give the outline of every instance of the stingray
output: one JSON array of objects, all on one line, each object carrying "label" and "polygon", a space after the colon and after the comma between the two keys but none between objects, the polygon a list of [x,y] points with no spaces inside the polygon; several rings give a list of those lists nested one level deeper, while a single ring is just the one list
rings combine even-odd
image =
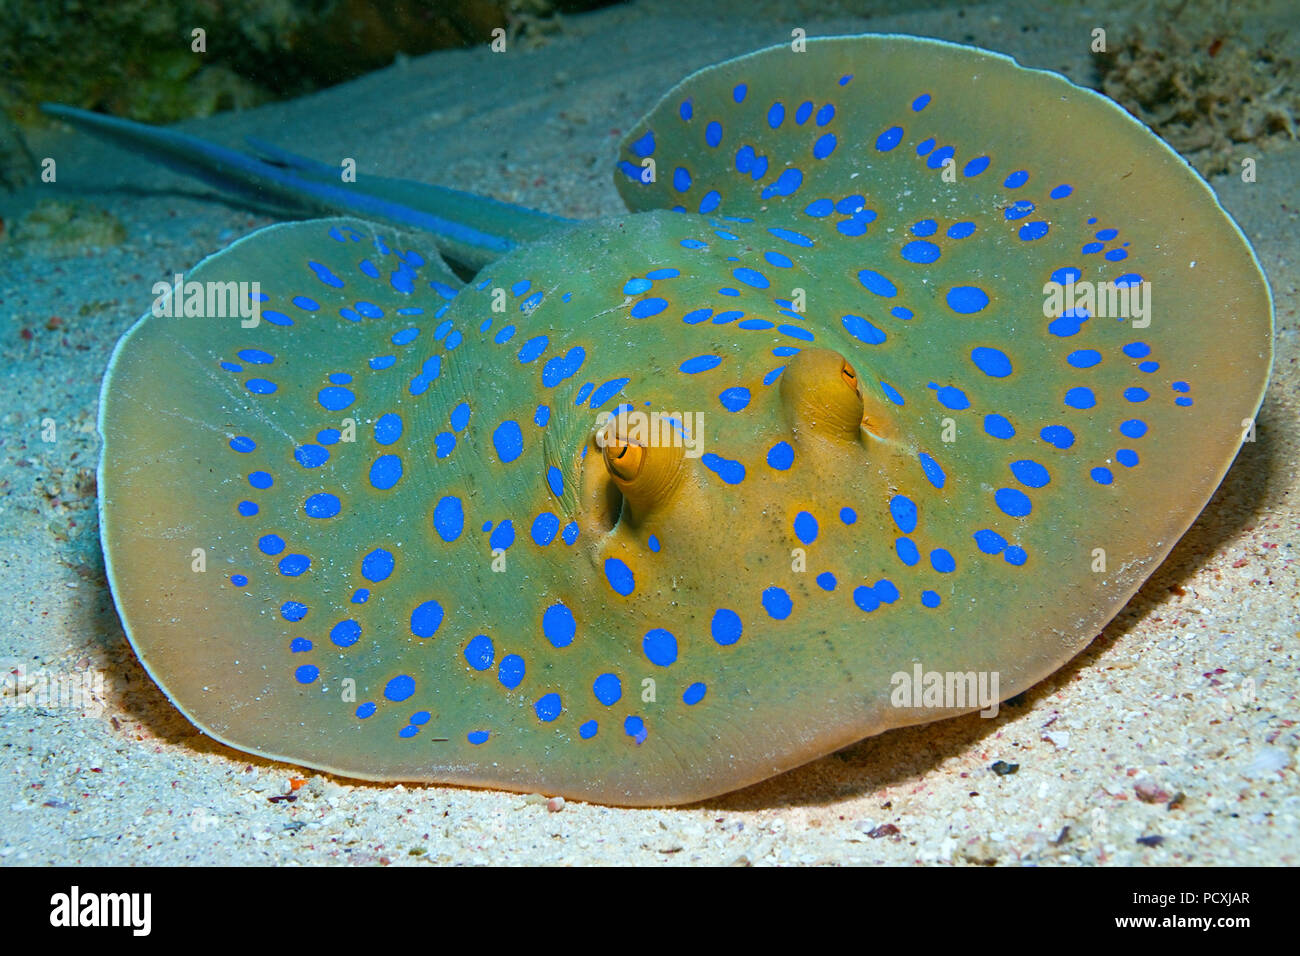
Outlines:
[{"label": "stingray", "polygon": [[[368,177],[344,184],[335,168],[259,144],[257,156],[60,107],[57,114],[230,189],[343,217],[275,224],[241,239],[190,270],[119,342],[102,385],[100,515],[108,577],[129,642],[167,697],[201,730],[237,749],[354,778],[474,785],[635,806],[693,802],[759,781],[876,733],[980,709],[961,682],[985,677],[1003,700],[1043,679],[1087,645],[1155,569],[1207,502],[1251,429],[1271,368],[1273,310],[1268,286],[1250,246],[1205,182],[1157,137],[1106,98],[992,52],[908,37],[858,35],[765,50],[694,73],[674,88],[624,138],[613,174],[629,213],[580,223],[433,186]],[[936,673],[923,695],[899,682]]]}]

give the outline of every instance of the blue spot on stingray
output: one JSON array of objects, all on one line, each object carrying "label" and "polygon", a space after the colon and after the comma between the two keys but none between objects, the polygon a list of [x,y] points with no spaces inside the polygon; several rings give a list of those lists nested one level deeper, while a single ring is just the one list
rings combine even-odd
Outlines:
[{"label": "blue spot on stingray", "polygon": [[655,151],[655,138],[652,130],[647,132],[631,144],[632,151],[642,158],[650,156]]},{"label": "blue spot on stingray", "polygon": [[813,515],[806,511],[801,511],[796,516],[793,523],[793,528],[796,535],[803,544],[812,544],[818,536],[818,524]]},{"label": "blue spot on stingray", "polygon": [[986,554],[996,554],[1001,552],[1007,545],[1005,538],[990,529],[980,529],[973,536],[980,551]]},{"label": "blue spot on stingray", "polygon": [[723,458],[715,453],[706,453],[701,458],[701,463],[714,472],[725,482],[729,484],[737,484],[743,481],[745,477],[745,468],[740,462]]},{"label": "blue spot on stingray", "polygon": [[645,655],[656,666],[670,666],[677,660],[678,648],[676,637],[670,632],[661,628],[655,628],[644,634],[642,648]]},{"label": "blue spot on stingray", "polygon": [[519,655],[511,654],[502,658],[498,666],[498,680],[504,686],[510,689],[517,687],[521,683],[525,673],[525,662]]},{"label": "blue spot on stingray", "polygon": [[742,622],[738,614],[729,609],[722,608],[715,611],[711,624],[711,634],[716,643],[722,646],[734,645],[742,635],[743,629]]},{"label": "blue spot on stingray", "polygon": [[1072,367],[1083,369],[1093,367],[1100,363],[1102,359],[1100,352],[1092,349],[1081,349],[1073,352],[1067,357],[1067,361]]},{"label": "blue spot on stingray", "polygon": [[687,374],[694,374],[712,369],[718,367],[722,361],[720,357],[713,355],[700,355],[689,359],[682,363],[679,370]]},{"label": "blue spot on stingray", "polygon": [[1060,449],[1067,449],[1071,447],[1076,439],[1070,428],[1058,425],[1044,427],[1039,434],[1044,441]]},{"label": "blue spot on stingray", "polygon": [[918,517],[918,510],[914,502],[908,497],[901,495],[895,495],[891,499],[889,504],[891,515],[895,523],[904,534],[912,534],[916,529]]},{"label": "blue spot on stingray", "polygon": [[935,389],[937,399],[944,407],[955,410],[963,410],[970,407],[970,400],[962,390],[953,386],[936,387],[932,382],[931,387]]},{"label": "blue spot on stingray", "polygon": [[282,617],[287,621],[294,623],[302,620],[308,614],[309,608],[300,602],[292,601],[288,601],[281,605],[280,612]]},{"label": "blue spot on stingray", "polygon": [[464,514],[462,501],[459,497],[449,495],[441,498],[435,507],[433,519],[434,529],[445,542],[452,542],[458,539],[462,533],[464,522]]},{"label": "blue spot on stingray", "polygon": [[286,546],[283,540],[280,536],[273,534],[268,534],[259,538],[257,546],[261,552],[269,556],[277,555],[283,551]]},{"label": "blue spot on stingray", "polygon": [[593,694],[600,703],[606,706],[613,706],[622,696],[622,688],[620,679],[614,673],[603,673],[596,678],[593,683]]},{"label": "blue spot on stingray", "polygon": [[330,457],[329,451],[325,448],[318,445],[308,444],[296,448],[294,452],[295,460],[304,468],[311,469],[323,465]]},{"label": "blue spot on stingray", "polygon": [[384,696],[389,700],[395,702],[403,702],[414,694],[415,685],[413,678],[407,675],[400,675],[387,682],[384,691]]},{"label": "blue spot on stingray", "polygon": [[887,337],[883,331],[866,319],[855,315],[847,314],[842,317],[842,323],[845,329],[856,338],[867,344],[876,345],[885,342]]},{"label": "blue spot on stingray", "polygon": [[769,234],[795,245],[810,248],[814,246],[813,240],[806,236],[800,233],[780,227],[769,227],[767,230]]},{"label": "blue spot on stingray", "polygon": [[560,497],[563,493],[563,473],[559,467],[553,465],[548,468],[547,477],[548,485],[551,491],[556,497]]},{"label": "blue spot on stingray", "polygon": [[832,201],[828,198],[820,198],[810,203],[804,210],[805,214],[814,218],[821,218],[829,215],[833,210],[833,206]]},{"label": "blue spot on stingray", "polygon": [[1113,481],[1113,474],[1109,469],[1102,467],[1095,467],[1090,472],[1090,477],[1097,483],[1103,485],[1110,485]]},{"label": "blue spot on stingray", "polygon": [[493,443],[497,454],[502,463],[510,463],[517,459],[522,453],[523,438],[519,424],[513,420],[505,420],[499,424],[493,433]]},{"label": "blue spot on stingray", "polygon": [[955,149],[951,146],[943,146],[931,153],[926,161],[926,166],[931,169],[939,169],[943,167],[947,161],[953,158],[955,154]]},{"label": "blue spot on stingray", "polygon": [[604,563],[604,569],[608,582],[613,590],[624,596],[630,595],[635,588],[635,581],[632,571],[620,558],[607,558]]},{"label": "blue spot on stingray", "polygon": [[576,622],[572,612],[563,602],[558,602],[549,606],[543,614],[542,622],[544,635],[554,647],[561,648],[569,646],[572,642],[576,633]]},{"label": "blue spot on stingray", "polygon": [[362,627],[356,620],[347,619],[338,622],[332,628],[329,635],[331,642],[341,648],[351,647],[362,637]]},{"label": "blue spot on stingray", "polygon": [[328,493],[317,493],[308,497],[304,504],[304,512],[309,517],[322,519],[335,517],[341,509],[340,501],[336,495]]},{"label": "blue spot on stingray", "polygon": [[924,472],[927,478],[936,489],[942,489],[946,482],[946,476],[939,464],[929,455],[923,452],[918,456]]},{"label": "blue spot on stingray", "polygon": [[1025,200],[1019,200],[1010,207],[1004,210],[1004,219],[1008,221],[1014,221],[1023,218],[1033,212],[1035,207],[1032,202]]},{"label": "blue spot on stingray", "polygon": [[1080,386],[1068,390],[1064,399],[1064,404],[1075,409],[1087,409],[1096,406],[1096,399],[1092,390],[1086,387]]},{"label": "blue spot on stingray", "polygon": [[553,692],[544,695],[535,702],[534,707],[537,718],[543,722],[552,722],[558,718],[563,709],[562,699],[559,694]]},{"label": "blue spot on stingray", "polygon": [[776,620],[783,620],[789,617],[792,610],[792,602],[788,593],[780,587],[772,586],[763,591],[761,601],[769,616]]},{"label": "blue spot on stingray", "polygon": [[1129,438],[1136,439],[1143,437],[1147,431],[1147,426],[1145,422],[1139,419],[1126,420],[1121,424],[1119,429],[1122,434]]},{"label": "blue spot on stingray", "polygon": [[397,455],[383,455],[376,459],[370,468],[369,478],[371,485],[379,490],[388,490],[395,486],[402,476],[403,472],[402,460]]},{"label": "blue spot on stingray", "polygon": [[1032,504],[1028,496],[1016,489],[1008,488],[1000,488],[995,493],[995,502],[1000,509],[1009,516],[1018,518],[1027,516],[1032,511]]},{"label": "blue spot on stingray", "polygon": [[1013,474],[1020,482],[1028,487],[1037,488],[1047,485],[1050,481],[1050,475],[1046,468],[1037,462],[1029,459],[1022,459],[1011,463],[1009,467]]},{"label": "blue spot on stingray", "polygon": [[905,130],[898,126],[893,126],[879,135],[875,143],[875,147],[878,151],[887,152],[895,148],[901,140]]},{"label": "blue spot on stingray", "polygon": [[786,470],[790,468],[793,462],[793,448],[786,442],[780,441],[770,449],[767,456],[767,462],[769,466],[777,470]]},{"label": "blue spot on stingray", "polygon": [[871,269],[863,269],[858,272],[858,278],[861,284],[869,291],[879,296],[886,297],[893,297],[897,295],[897,287],[887,278],[881,274]]},{"label": "blue spot on stingray", "polygon": [[385,446],[393,444],[400,438],[403,430],[403,421],[397,414],[389,412],[383,415],[374,423],[374,435],[377,443]]},{"label": "blue spot on stingray", "polygon": [[315,274],[318,280],[327,285],[336,288],[343,288],[345,284],[343,280],[333,273],[327,266],[315,261],[309,261],[308,266]]},{"label": "blue spot on stingray", "polygon": [[589,403],[589,408],[596,409],[614,397],[629,383],[630,379],[626,377],[612,380],[603,384],[592,393]]},{"label": "blue spot on stingray", "polygon": [[977,347],[971,351],[971,359],[978,368],[985,374],[991,377],[1006,377],[1012,373],[1012,363],[1006,354],[1000,350],[988,347]]},{"label": "blue spot on stingray", "polygon": [[502,521],[492,533],[489,539],[489,546],[491,550],[506,550],[512,545],[515,539],[515,533],[512,522],[508,519]]},{"label": "blue spot on stingray", "polygon": [[229,447],[233,450],[240,453],[250,453],[256,449],[256,443],[251,439],[245,436],[238,436],[230,440]]},{"label": "blue spot on stingray", "polygon": [[527,364],[532,362],[544,352],[550,342],[546,335],[538,335],[524,343],[519,350],[518,357],[521,364]]},{"label": "blue spot on stingray", "polygon": [[365,556],[362,561],[362,575],[368,580],[375,583],[381,582],[389,577],[394,569],[395,559],[391,552],[380,548],[372,551]]},{"label": "blue spot on stingray", "polygon": [[655,315],[667,308],[668,304],[667,300],[657,297],[652,297],[636,302],[630,310],[631,317],[639,319]]},{"label": "blue spot on stingray", "polygon": [[856,605],[865,612],[869,613],[877,609],[881,603],[873,588],[864,585],[856,587],[853,593],[853,598]]},{"label": "blue spot on stingray", "polygon": [[974,286],[959,286],[951,289],[946,293],[946,302],[953,311],[962,314],[971,314],[981,311],[988,305],[989,297],[982,289]]},{"label": "blue spot on stingray", "polygon": [[552,512],[542,512],[535,518],[530,530],[531,538],[540,546],[547,546],[553,541],[559,529],[559,520]]},{"label": "blue spot on stingray", "polygon": [[416,637],[425,638],[433,636],[441,625],[444,617],[444,610],[440,603],[435,600],[429,600],[418,605],[411,614],[410,621],[410,630]]},{"label": "blue spot on stingray", "polygon": [[245,386],[252,394],[262,395],[271,394],[278,390],[277,384],[266,379],[258,378],[250,378],[245,382]]},{"label": "blue spot on stingray", "polygon": [[719,399],[724,408],[731,412],[737,412],[745,408],[751,402],[751,394],[749,390],[741,385],[723,390],[720,394]]},{"label": "blue spot on stingray", "polygon": [[803,183],[803,172],[797,168],[791,167],[783,170],[775,182],[764,189],[761,194],[761,198],[765,200],[775,196],[787,196],[793,194]]}]

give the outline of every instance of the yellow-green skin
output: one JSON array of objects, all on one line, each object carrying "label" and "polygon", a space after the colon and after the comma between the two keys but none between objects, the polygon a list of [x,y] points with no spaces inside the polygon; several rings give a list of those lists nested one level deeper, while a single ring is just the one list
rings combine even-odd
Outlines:
[{"label": "yellow-green skin", "polygon": [[[1195,172],[1110,101],[991,53],[904,37],[810,40],[804,54],[777,47],[697,73],[672,92],[628,136],[622,160],[640,167],[644,132],[654,130],[655,182],[617,178],[630,207],[644,212],[563,229],[488,265],[435,320],[443,301],[426,282],[459,283],[416,238],[381,232],[391,250],[417,249],[426,263],[410,295],[388,283],[396,258],[377,252],[369,225],[340,219],[269,227],[203,262],[187,280],[258,282],[294,326],[241,327],[238,319],[145,317],[119,344],[103,390],[102,532],[114,594],[134,648],[171,700],[204,731],[240,749],[359,778],[472,784],[626,805],[680,804],[736,789],[878,732],[978,708],[894,706],[896,672],[997,672],[1003,699],[1030,687],[1086,645],[1157,566],[1218,486],[1258,409],[1271,364],[1272,300],[1250,247]],[[601,456],[599,412],[619,406],[702,413],[702,450],[745,467],[736,484],[696,457],[646,459],[674,475],[666,490],[624,495]],[[1043,284],[1065,265],[1092,282],[1137,272],[1152,285],[1151,326],[1094,317],[1070,338],[1048,332]],[[864,235],[845,235],[807,205],[858,193],[877,214]],[[302,468],[294,450],[352,418],[356,441],[335,443],[324,466]],[[939,261],[921,265],[899,255],[920,220],[935,219]],[[307,573],[288,578],[256,544],[269,533],[312,561]],[[556,602],[572,610],[576,633],[564,647],[547,638],[542,618]],[[929,135],[956,150],[956,176],[928,166],[914,146]],[[316,396],[334,373],[349,373],[356,403],[332,412]],[[378,546],[393,552],[397,570],[381,584],[362,579],[361,557]],[[529,534],[535,516],[550,511],[578,536],[541,546]],[[1079,250],[1106,226],[1129,244],[1122,263]],[[401,455],[404,475],[390,491],[371,485],[370,466],[380,454]],[[971,535],[986,528],[1026,553],[1021,565],[981,551]],[[434,526],[439,501],[459,498],[464,529],[450,542]],[[967,315],[948,306],[949,290],[970,284],[987,292],[988,306]],[[545,365],[581,345],[586,359],[571,377],[548,387]],[[990,377],[971,362],[974,348],[996,348],[1012,361],[1011,375]],[[521,425],[522,452],[506,464],[492,437],[505,419]],[[759,182],[735,169],[735,149],[749,142],[769,163]],[[1018,482],[1008,466],[1026,458],[1045,465],[1052,481],[1036,489]],[[413,634],[411,612],[432,599],[445,613],[431,637]],[[495,559],[482,524],[509,518],[517,540]],[[740,640],[719,644],[711,625],[719,607],[744,621]],[[574,399],[582,385],[629,380],[596,409]],[[337,518],[308,518],[303,501],[324,490],[342,501]],[[1014,518],[996,505],[998,488],[1028,494],[1033,512]],[[373,423],[389,412],[405,421],[397,443],[377,445]],[[806,171],[792,196],[760,195],[791,165]],[[826,125],[793,122],[797,105],[835,101]],[[464,653],[477,634],[492,640],[492,666],[478,671]],[[918,506],[917,529],[905,535],[890,507],[898,495]],[[503,686],[496,668],[508,653],[527,662],[518,687]],[[631,569],[636,590],[619,594],[605,572],[611,558]],[[592,690],[601,674],[617,674],[622,698],[607,707]],[[743,321],[683,323],[699,308],[744,311]],[[356,620],[362,637],[344,648],[328,637],[337,620]],[[886,339],[870,345],[844,324],[846,313],[869,321]],[[361,298],[386,315],[354,323],[338,315]],[[1161,367],[1149,373],[1121,349],[1140,339]],[[770,587],[789,594],[791,613],[774,618],[762,600]],[[645,643],[660,628],[676,637],[672,664]],[[887,276],[897,295],[872,293],[858,276],[866,268]],[[383,696],[397,674],[412,676],[415,693],[398,703]],[[433,354],[441,372],[419,396],[409,384]],[[1039,436],[1050,425],[1067,424],[1076,440],[1061,450]],[[693,210],[712,188],[722,197],[711,215],[665,211],[678,203]],[[1017,436],[997,439],[984,429],[986,414],[1005,416]],[[907,130],[897,149],[879,151],[876,137],[896,122]],[[549,339],[541,357],[521,363],[520,345],[542,333]],[[788,470],[768,465],[769,449],[783,441],[794,451]],[[432,338],[444,318],[464,339],[454,350]],[[688,375],[680,366],[700,354],[719,357],[718,367]],[[856,599],[884,579],[898,594],[888,602]],[[1076,349],[1097,349],[1101,363],[1080,369],[1066,359]],[[1092,409],[1062,404],[1075,386],[1093,389]],[[921,553],[914,567],[901,562],[895,541],[907,536]],[[748,388],[748,406],[729,412],[718,395]],[[969,408],[941,405],[941,387],[961,388]],[[1009,221],[1004,211],[1018,199],[1035,203],[1033,215]],[[1018,230],[1037,219],[1050,225],[1045,237],[1026,242]],[[390,336],[409,325],[423,329],[412,345],[395,347]],[[260,375],[277,383],[274,394],[251,394],[245,382]],[[309,259],[345,280],[341,290],[318,281]],[[800,511],[816,517],[814,541],[795,534]],[[810,152],[828,130],[839,144],[824,161]],[[244,348],[275,354],[270,366],[241,363]],[[965,178],[963,163],[987,154],[990,171]],[[1135,416],[1149,426],[1140,440],[1117,431]],[[921,452],[942,466],[942,488],[925,474]],[[311,608],[299,622],[279,613],[293,599]],[[790,301],[803,289],[805,311],[791,315],[772,300]],[[250,488],[249,471],[273,473],[272,489]],[[708,119],[723,121],[722,145],[707,145]],[[928,556],[946,549],[957,568],[944,574]],[[737,268],[762,272],[767,288],[737,280]],[[777,131],[765,119],[776,100],[788,108]],[[448,421],[462,401],[472,410],[460,432]],[[537,707],[551,693],[563,704],[547,721]],[[628,281],[674,268],[681,274],[629,287]],[[953,240],[946,229],[969,220],[976,234]],[[317,300],[313,313],[286,304],[297,294]],[[378,280],[357,271],[363,256],[380,265]],[[1116,462],[1118,448],[1137,449],[1136,467]],[[388,353],[395,366],[373,372],[367,360]],[[439,458],[438,434],[450,432],[456,448]],[[781,239],[770,228],[798,231],[811,245]],[[1023,168],[1029,183],[1010,189],[1003,179]],[[689,169],[689,190],[674,187],[675,167]],[[1137,385],[1151,397],[1135,405],[1122,394]],[[240,454],[229,443],[242,435],[258,447]],[[696,682],[708,688],[697,703],[682,700]],[[533,423],[538,404],[552,408],[545,427]],[[739,329],[758,318],[778,327]]]}]

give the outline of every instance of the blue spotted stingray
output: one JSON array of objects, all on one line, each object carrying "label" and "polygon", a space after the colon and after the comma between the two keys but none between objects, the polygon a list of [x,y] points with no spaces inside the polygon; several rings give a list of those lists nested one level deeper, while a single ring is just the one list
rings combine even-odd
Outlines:
[{"label": "blue spotted stingray", "polygon": [[1106,99],[996,54],[929,40],[868,36],[811,40],[802,54],[775,47],[695,73],[672,90],[624,139],[614,175],[629,214],[579,223],[432,186],[371,178],[341,185],[334,169],[263,146],[258,157],[58,107],[58,114],[226,187],[348,217],[272,225],[236,242],[186,274],[200,292],[180,290],[122,337],[102,392],[101,528],[110,581],[126,632],[149,673],[198,728],[241,750],[360,778],[470,784],[629,805],[691,802],[755,782],[875,733],[977,709],[975,700],[898,701],[896,675],[997,673],[1003,698],[1027,689],[1079,651],[1135,592],[1201,510],[1233,459],[1262,399],[1271,361],[1272,299],[1251,248],[1202,180],[1154,135]]}]

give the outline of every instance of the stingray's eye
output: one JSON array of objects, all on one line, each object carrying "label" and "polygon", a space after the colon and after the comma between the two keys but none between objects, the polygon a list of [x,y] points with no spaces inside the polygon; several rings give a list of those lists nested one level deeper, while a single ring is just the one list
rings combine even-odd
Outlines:
[{"label": "stingray's eye", "polygon": [[858,379],[855,371],[851,365],[846,361],[844,361],[841,370],[841,377],[847,386],[853,390],[856,395],[859,387]]},{"label": "stingray's eye", "polygon": [[809,430],[816,434],[857,440],[864,417],[864,407],[856,371],[839,353],[824,349],[805,349],[792,358],[781,378],[780,394],[796,431]]},{"label": "stingray's eye", "polygon": [[634,482],[641,470],[645,459],[645,450],[641,445],[632,443],[626,436],[619,433],[611,421],[611,427],[607,427],[603,453],[605,464],[612,477],[624,483]]},{"label": "stingray's eye", "polygon": [[632,412],[611,419],[603,431],[601,440],[604,463],[610,477],[623,496],[630,511],[628,516],[634,520],[645,515],[670,497],[680,482],[683,456],[683,444],[680,434],[668,419],[656,413]]}]

